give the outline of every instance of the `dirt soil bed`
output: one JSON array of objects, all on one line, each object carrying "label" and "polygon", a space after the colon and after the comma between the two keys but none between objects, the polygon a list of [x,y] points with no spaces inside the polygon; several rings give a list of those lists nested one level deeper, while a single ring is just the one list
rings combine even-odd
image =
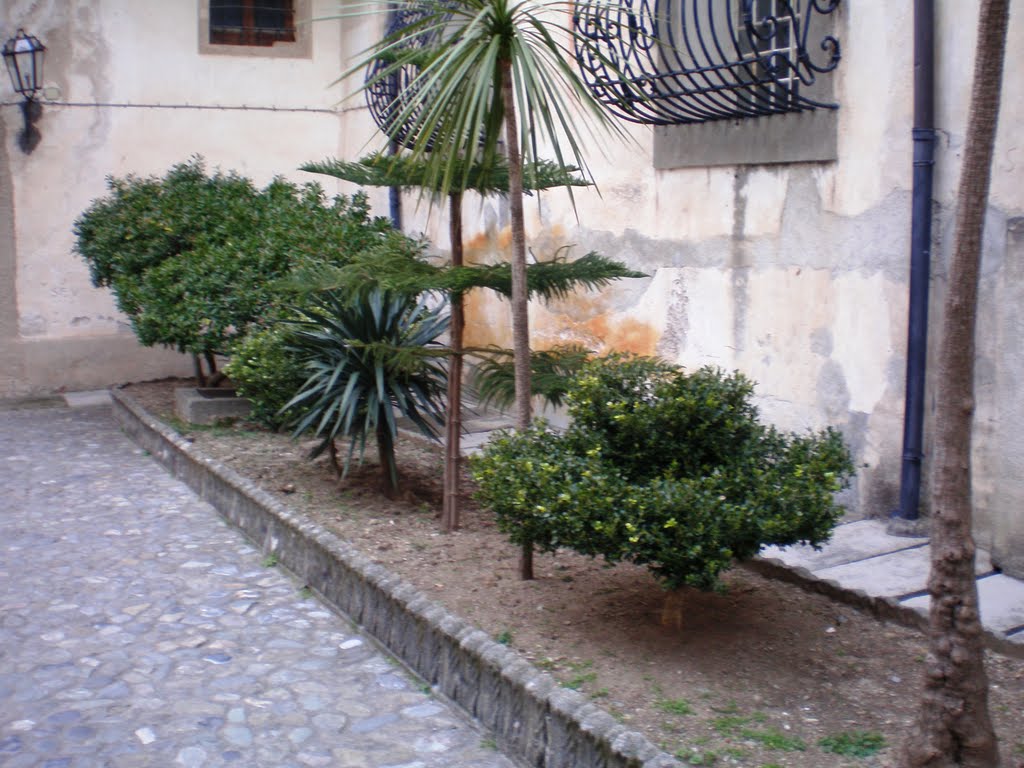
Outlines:
[{"label": "dirt soil bed", "polygon": [[[308,444],[243,423],[227,427],[194,427],[173,419],[173,380],[132,385],[127,391],[154,415],[164,419],[200,448],[346,540],[435,599],[585,695],[668,752],[693,765],[816,768],[895,765],[896,748],[914,718],[927,646],[920,632],[879,621],[852,608],[737,568],[727,574],[724,594],[685,593],[681,629],[661,625],[664,592],[644,569],[621,564],[614,567],[568,552],[536,555],[536,581],[517,579],[517,549],[499,533],[487,511],[464,499],[462,530],[447,536],[439,532],[442,463],[440,447],[418,438],[400,438],[398,450],[406,497],[392,502],[378,494],[374,449],[367,450],[366,463],[339,484],[326,460],[307,461]],[[988,654],[992,710],[1007,767],[1024,768],[1024,661]],[[865,757],[849,754],[869,751],[879,736],[887,746]]]}]

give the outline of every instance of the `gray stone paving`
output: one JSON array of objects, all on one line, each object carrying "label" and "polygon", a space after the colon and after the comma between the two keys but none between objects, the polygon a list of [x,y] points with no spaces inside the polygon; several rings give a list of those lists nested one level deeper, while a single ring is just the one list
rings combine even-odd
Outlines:
[{"label": "gray stone paving", "polygon": [[[869,595],[890,597],[923,614],[927,614],[930,602],[927,585],[930,569],[930,549],[927,538],[908,538],[890,535],[884,520],[869,519],[837,526],[831,541],[818,551],[809,546],[767,547],[761,551],[763,556],[807,569],[816,577],[833,581],[845,588],[861,590]],[[979,547],[976,553],[976,568],[981,620],[986,628],[1015,644],[1024,645],[1024,581],[994,572],[990,554]]]},{"label": "gray stone paving", "polygon": [[0,412],[0,734],[0,764],[3,768],[264,767],[336,766],[346,768],[512,768],[514,763],[487,746],[488,739],[451,709],[420,689],[420,684],[351,627],[274,568],[263,566],[260,554],[183,485],[169,476],[117,430],[106,408],[92,406],[79,409],[55,408]]}]

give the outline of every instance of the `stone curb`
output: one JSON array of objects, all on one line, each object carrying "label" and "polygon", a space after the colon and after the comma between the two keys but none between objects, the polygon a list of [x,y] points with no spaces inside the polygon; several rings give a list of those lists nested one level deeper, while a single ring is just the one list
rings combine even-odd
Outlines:
[{"label": "stone curb", "polygon": [[[810,592],[824,595],[835,601],[864,611],[881,620],[889,621],[927,633],[929,624],[928,616],[890,597],[874,596],[861,590],[842,586],[838,582],[816,576],[806,568],[789,565],[778,559],[759,557],[741,564],[746,568],[767,577],[790,583]],[[984,643],[988,649],[1011,657],[1024,659],[1024,644],[1016,643],[985,627],[982,632]]]},{"label": "stone curb", "polygon": [[527,765],[544,768],[681,768],[681,764],[576,692],[561,687],[554,678],[427,597],[335,535],[299,515],[224,464],[204,456],[187,441],[150,415],[127,393],[116,388],[111,391],[113,414],[128,436],[220,512],[222,516],[334,606],[352,619],[440,694],[456,704],[494,734],[499,748]]}]

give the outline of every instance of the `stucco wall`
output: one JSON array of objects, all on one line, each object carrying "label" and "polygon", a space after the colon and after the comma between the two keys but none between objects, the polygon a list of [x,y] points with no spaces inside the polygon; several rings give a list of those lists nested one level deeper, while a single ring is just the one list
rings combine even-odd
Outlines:
[{"label": "stucco wall", "polygon": [[[552,191],[527,203],[531,243],[538,257],[549,257],[559,245],[575,244],[576,255],[594,249],[647,273],[648,279],[623,281],[607,291],[530,309],[535,347],[576,340],[599,350],[614,348],[661,356],[690,367],[708,364],[740,369],[757,381],[762,412],[785,429],[840,425],[856,455],[859,474],[848,500],[852,516],[885,516],[898,505],[904,391],[912,165],[912,2],[894,3],[843,2],[836,24],[844,55],[834,82],[838,111],[838,160],[831,162],[654,170],[651,130],[627,126],[632,143],[610,138],[597,142],[589,160],[600,191],[575,191],[575,215],[566,194]],[[978,368],[978,414],[974,441],[977,536],[1005,568],[1024,574],[1024,410],[1014,392],[1024,367],[1020,345],[1021,253],[1024,192],[1018,169],[1024,101],[1007,97],[1001,114],[986,240]],[[977,7],[952,0],[937,0],[937,151],[930,350],[935,350],[972,74]],[[507,213],[501,201],[466,202],[468,259],[485,259],[508,254]],[[509,343],[507,305],[483,293],[470,297],[470,343]],[[1024,16],[1012,13],[1004,94],[1020,93],[1024,84]],[[440,249],[446,248],[445,212],[420,209],[407,214],[406,229],[427,232]],[[350,113],[345,124],[365,126],[366,114]]]},{"label": "stucco wall", "polygon": [[[31,392],[98,387],[126,380],[190,373],[191,362],[169,350],[140,348],[107,291],[92,288],[85,264],[73,254],[72,223],[92,200],[104,194],[106,175],[157,174],[197,153],[204,156],[209,167],[236,170],[262,185],[279,173],[305,182],[310,176],[295,170],[302,162],[340,153],[336,93],[327,87],[340,71],[340,21],[320,21],[310,27],[310,57],[276,58],[255,49],[237,48],[238,55],[201,54],[198,36],[199,1],[142,4],[128,0],[17,0],[0,4],[0,28],[6,37],[22,26],[46,44],[45,84],[52,87],[39,125],[43,141],[27,156],[15,144],[22,117],[8,83],[2,83],[3,100],[11,103],[0,108],[0,359],[0,396]],[[312,16],[328,16],[337,6],[327,1],[312,3]]]}]

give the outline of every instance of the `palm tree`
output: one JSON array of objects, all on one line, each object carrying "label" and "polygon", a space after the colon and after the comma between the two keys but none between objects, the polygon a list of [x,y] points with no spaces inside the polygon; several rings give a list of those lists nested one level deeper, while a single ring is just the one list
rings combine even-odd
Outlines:
[{"label": "palm tree", "polygon": [[397,97],[386,131],[409,148],[411,157],[424,163],[427,186],[446,196],[453,190],[467,189],[472,167],[490,165],[504,141],[508,164],[512,244],[512,319],[517,378],[517,427],[526,428],[531,418],[529,379],[529,336],[527,316],[526,259],[523,210],[524,164],[538,159],[538,145],[548,145],[558,166],[576,165],[587,173],[586,162],[578,136],[585,117],[621,136],[626,134],[593,97],[571,64],[574,30],[571,23],[572,4],[559,0],[424,0],[415,4],[416,12],[407,23],[367,50],[366,57],[342,76],[361,72],[371,63],[385,61],[389,65],[376,68],[366,84],[369,89],[402,71],[418,73]]},{"label": "palm tree", "polygon": [[936,428],[935,475],[932,503],[929,639],[930,651],[918,723],[905,744],[900,765],[906,768],[990,768],[1000,765],[999,750],[988,709],[988,692],[975,572],[975,547],[971,532],[970,441],[974,397],[973,392],[976,312],[982,240],[1000,98],[1010,0],[982,0],[980,14],[973,85],[960,183],[953,259],[951,263],[939,355],[935,419]]}]

